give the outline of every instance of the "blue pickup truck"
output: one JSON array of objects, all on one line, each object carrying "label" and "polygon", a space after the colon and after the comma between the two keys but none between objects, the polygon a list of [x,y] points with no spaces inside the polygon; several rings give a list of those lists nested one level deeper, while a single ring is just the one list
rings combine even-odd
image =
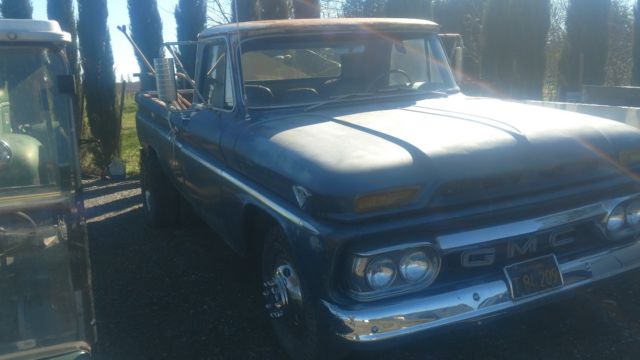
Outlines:
[{"label": "blue pickup truck", "polygon": [[449,59],[459,69],[459,57],[444,51],[437,24],[428,21],[389,19],[336,19],[251,22],[213,27],[200,34],[193,90],[175,90],[174,68],[157,70],[158,90],[138,94],[137,128],[141,143],[142,189],[146,217],[153,227],[176,225],[186,204],[237,252],[250,256],[262,281],[266,312],[284,349],[294,358],[322,358],[349,350],[391,345],[455,326],[516,311],[640,267],[640,131],[624,124],[585,115],[491,99],[468,97],[460,93]]}]

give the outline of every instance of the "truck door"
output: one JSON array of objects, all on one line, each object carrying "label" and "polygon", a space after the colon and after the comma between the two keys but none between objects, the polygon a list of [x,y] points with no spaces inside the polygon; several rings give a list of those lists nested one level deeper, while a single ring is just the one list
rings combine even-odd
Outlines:
[{"label": "truck door", "polygon": [[197,106],[188,119],[184,119],[176,140],[183,166],[184,178],[184,189],[187,196],[198,212],[212,227],[219,227],[216,212],[220,210],[219,204],[221,199],[220,189],[221,179],[215,169],[225,168],[225,160],[221,145],[225,130],[234,120],[235,108],[235,102],[227,40],[223,38],[218,38],[206,43],[198,52],[201,59],[198,77],[199,89],[204,98],[204,106]]}]

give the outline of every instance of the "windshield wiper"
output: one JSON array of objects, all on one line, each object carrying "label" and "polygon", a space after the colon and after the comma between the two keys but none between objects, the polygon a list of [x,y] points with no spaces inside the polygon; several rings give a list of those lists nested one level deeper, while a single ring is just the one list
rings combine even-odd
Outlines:
[{"label": "windshield wiper", "polygon": [[342,101],[348,99],[356,97],[373,96],[388,93],[399,92],[397,91],[406,92],[411,92],[417,94],[428,95],[432,97],[440,97],[445,98],[449,96],[458,92],[457,88],[453,88],[441,90],[424,90],[408,88],[397,88],[397,89],[377,91],[375,92],[362,92],[345,94],[333,97],[328,100],[314,104],[305,108],[304,111],[306,112],[330,104]]},{"label": "windshield wiper", "polygon": [[333,97],[328,100],[314,104],[305,108],[304,111],[309,111],[323,106],[329,104],[337,102],[354,97],[370,96],[375,94],[371,93],[368,93],[364,92],[362,93],[353,93],[345,94]]}]

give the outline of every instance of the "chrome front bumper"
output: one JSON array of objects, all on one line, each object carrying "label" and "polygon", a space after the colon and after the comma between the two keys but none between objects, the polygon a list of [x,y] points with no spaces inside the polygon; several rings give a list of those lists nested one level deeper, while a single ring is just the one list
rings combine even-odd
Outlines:
[{"label": "chrome front bumper", "polygon": [[384,302],[372,304],[365,304],[352,308],[342,308],[324,301],[323,304],[330,314],[342,326],[336,327],[337,335],[353,343],[371,343],[405,337],[411,335],[448,327],[457,324],[476,321],[509,312],[526,305],[562,294],[569,293],[578,288],[619,274],[640,267],[640,239],[632,243],[575,260],[559,264],[564,280],[564,287],[515,301],[511,297],[506,278],[437,295],[388,300]]}]

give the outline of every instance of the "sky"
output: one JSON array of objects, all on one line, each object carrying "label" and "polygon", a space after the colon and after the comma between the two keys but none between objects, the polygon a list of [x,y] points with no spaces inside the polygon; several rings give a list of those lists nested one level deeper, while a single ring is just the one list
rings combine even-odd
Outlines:
[{"label": "sky", "polygon": [[[108,0],[108,11],[109,13],[108,24],[111,35],[115,66],[116,75],[119,80],[122,76],[127,81],[131,75],[140,71],[131,46],[122,33],[118,31],[116,27],[120,25],[130,25],[127,6],[127,0]],[[165,41],[176,41],[176,26],[173,11],[178,0],[158,0],[158,6],[163,24],[163,35]],[[33,18],[43,20],[47,19],[46,10],[46,0],[32,0],[34,8]]]}]

